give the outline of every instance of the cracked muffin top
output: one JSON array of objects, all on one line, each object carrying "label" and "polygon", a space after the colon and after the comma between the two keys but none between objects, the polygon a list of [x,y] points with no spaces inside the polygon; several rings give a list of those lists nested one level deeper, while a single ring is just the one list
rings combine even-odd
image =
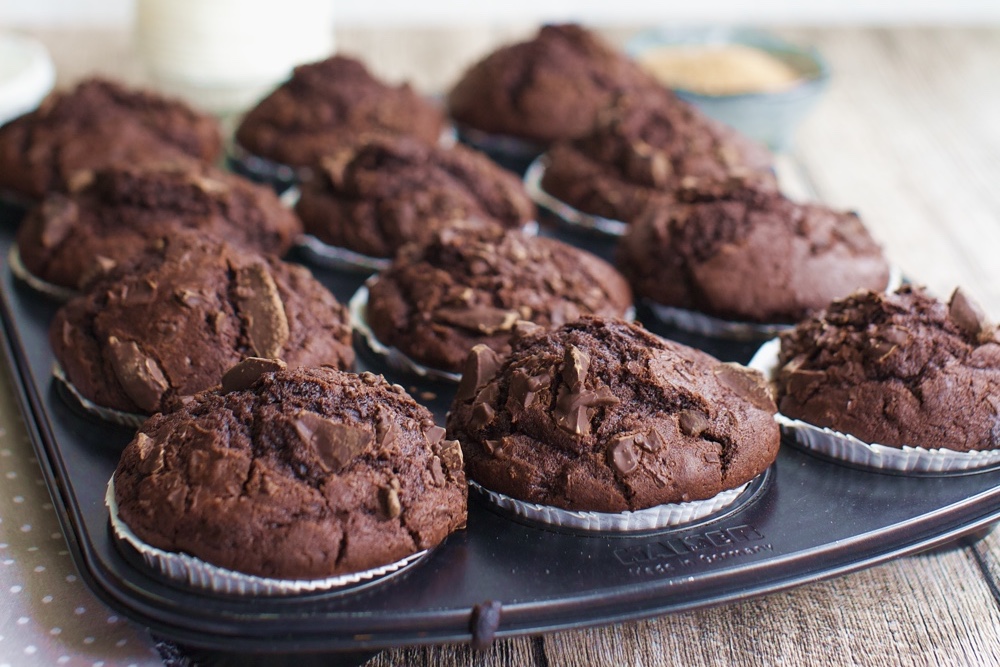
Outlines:
[{"label": "cracked muffin top", "polygon": [[860,288],[884,290],[889,282],[890,268],[880,248],[854,212],[838,212],[822,205],[794,203],[776,191],[755,187],[737,178],[707,187],[683,191],[675,204],[652,207],[630,225],[617,250],[616,263],[638,295],[660,304],[701,312],[724,319],[760,323],[793,323]]},{"label": "cracked muffin top", "polygon": [[505,230],[496,225],[465,223],[436,231],[426,245],[408,245],[402,249],[388,270],[383,271],[370,289],[366,320],[381,343],[397,348],[413,360],[438,369],[459,372],[469,350],[480,342],[499,352],[506,351],[509,334],[517,320],[527,320],[548,328],[562,325],[589,313],[621,318],[632,305],[631,292],[623,277],[610,265],[595,256],[551,238],[527,236],[515,230]]},{"label": "cracked muffin top", "polygon": [[444,113],[406,84],[391,86],[372,76],[361,61],[345,56],[335,56],[325,60],[296,67],[291,77],[246,113],[235,132],[237,142],[249,152],[276,162],[297,167],[309,167],[361,133],[403,134],[413,136],[429,143],[437,142],[445,126]]},{"label": "cracked muffin top", "polygon": [[209,115],[196,112],[181,101],[165,98],[153,92],[129,89],[112,81],[93,78],[83,81],[71,90],[53,93],[35,110],[0,127],[0,186],[32,199],[38,199],[51,191],[65,191],[73,181],[73,174],[80,169],[93,170],[117,164],[123,165],[188,157],[209,162],[216,161],[221,151],[221,134],[217,121]]},{"label": "cracked muffin top", "polygon": [[898,447],[907,446],[968,451],[1000,448],[1000,328],[989,322],[981,308],[958,288],[945,304],[918,287],[904,286],[892,294],[864,291],[832,303],[827,309],[781,335],[781,349],[776,381],[779,409],[784,415],[852,435],[863,441]]},{"label": "cracked muffin top", "polygon": [[218,385],[225,371],[245,357],[278,358],[292,366],[330,366],[350,369],[354,360],[347,310],[305,268],[268,257],[246,252],[220,241],[206,239],[195,232],[177,232],[151,243],[149,251],[132,263],[124,264],[91,285],[87,293],[68,302],[56,314],[50,327],[50,343],[66,377],[83,396],[100,406],[133,413],[151,413],[172,408],[181,398]]},{"label": "cracked muffin top", "polygon": [[546,25],[530,40],[501,47],[470,67],[447,95],[449,114],[460,123],[483,132],[513,136],[546,145],[554,141],[579,137],[589,132],[601,110],[609,106],[620,92],[661,86],[637,64],[590,31],[578,25]]},{"label": "cracked muffin top", "polygon": [[238,381],[198,395],[172,414],[159,414],[147,421],[124,451],[113,479],[120,517],[143,542],[163,550],[186,553],[225,568],[254,575],[284,579],[316,579],[375,568],[439,544],[449,533],[466,525],[467,493],[461,448],[457,442],[443,439],[445,429],[435,426],[430,413],[396,385],[370,373],[357,375],[326,368],[279,370],[253,359],[233,369]]},{"label": "cracked muffin top", "polygon": [[79,172],[70,194],[50,194],[26,216],[16,236],[22,262],[30,273],[52,284],[77,290],[87,280],[140,252],[153,239],[171,234],[177,229],[193,229],[261,253],[284,254],[301,232],[301,222],[280,201],[271,189],[208,165],[189,161],[116,167],[93,172]]},{"label": "cracked muffin top", "polygon": [[549,149],[541,186],[548,194],[585,213],[630,223],[652,204],[670,203],[680,189],[737,177],[771,189],[777,189],[770,152],[735,131],[713,120],[666,89],[661,89],[622,96],[602,114],[590,133],[573,141],[559,143]]},{"label": "cracked muffin top", "polygon": [[407,137],[370,137],[339,150],[324,159],[312,178],[303,183],[296,209],[307,231],[329,245],[346,248],[373,257],[392,257],[405,242],[427,242],[434,231],[460,220],[476,219],[490,220],[509,228],[518,228],[535,219],[536,211],[520,180],[479,153],[459,145],[444,148]]},{"label": "cracked muffin top", "polygon": [[476,346],[469,355],[447,422],[448,435],[462,442],[469,477],[487,488],[526,501],[568,509],[613,512],[643,509],[662,504],[706,499],[747,482],[765,470],[777,457],[780,435],[774,416],[776,409],[762,374],[737,364],[723,363],[698,350],[656,337],[636,324],[600,318],[587,317],[549,332],[522,323],[514,333],[510,355],[502,358],[484,346]]}]

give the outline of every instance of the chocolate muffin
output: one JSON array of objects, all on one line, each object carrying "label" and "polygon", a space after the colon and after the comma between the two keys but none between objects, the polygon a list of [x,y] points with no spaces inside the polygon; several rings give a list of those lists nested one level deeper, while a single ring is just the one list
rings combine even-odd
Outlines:
[{"label": "chocolate muffin", "polygon": [[381,343],[395,347],[416,362],[438,369],[459,372],[470,349],[479,342],[498,352],[506,351],[510,332],[518,320],[527,320],[547,328],[558,326],[588,314],[622,317],[631,306],[631,293],[624,279],[609,264],[586,252],[550,238],[528,236],[493,225],[463,224],[434,232],[426,245],[405,245],[392,264],[370,288],[366,320]]},{"label": "chocolate muffin", "polygon": [[108,168],[97,172],[78,172],[75,186],[69,194],[53,193],[28,213],[17,233],[18,250],[25,268],[33,275],[55,285],[78,289],[82,280],[136,254],[152,239],[170,234],[177,229],[193,229],[260,252],[284,254],[301,232],[301,223],[278,199],[270,189],[202,163],[183,161]]},{"label": "chocolate muffin", "polygon": [[546,156],[546,169],[540,185],[545,192],[581,212],[627,223],[633,221],[652,203],[672,202],[678,189],[735,177],[753,181],[761,187],[776,188],[770,152],[735,131],[709,118],[665,89],[620,97],[615,106],[606,111],[588,134],[573,141],[561,142],[551,147]]},{"label": "chocolate muffin", "polygon": [[296,209],[308,232],[325,243],[375,257],[390,257],[406,242],[426,243],[433,232],[458,220],[477,219],[494,221],[505,227],[517,228],[535,219],[535,208],[517,177],[497,166],[483,155],[461,146],[443,148],[406,137],[373,138],[345,147],[323,159],[313,178],[303,183]]},{"label": "chocolate muffin", "polygon": [[50,327],[50,344],[67,378],[82,395],[97,405],[131,413],[150,413],[169,409],[181,398],[217,385],[225,371],[245,357],[278,358],[293,366],[328,365],[346,370],[354,361],[347,311],[306,269],[181,230],[151,243],[151,249],[134,262],[124,264],[93,284],[87,293],[67,303],[56,314]]},{"label": "chocolate muffin", "polygon": [[448,434],[462,442],[469,477],[485,487],[520,500],[574,510],[617,512],[709,498],[727,489],[736,488],[763,472],[777,457],[780,435],[773,418],[776,408],[761,374],[733,363],[722,363],[703,352],[653,336],[636,324],[615,320],[586,317],[549,332],[526,326],[514,333],[510,355],[502,359],[485,346],[476,346],[470,354],[447,422]]},{"label": "chocolate muffin", "polygon": [[651,207],[631,224],[618,249],[616,262],[638,295],[659,304],[701,312],[721,319],[760,323],[792,323],[826,306],[833,299],[848,295],[860,287],[884,291],[889,279],[889,266],[878,244],[874,241],[855,213],[834,211],[822,205],[794,203],[776,191],[733,181],[682,193],[683,203]]},{"label": "chocolate muffin", "polygon": [[798,324],[793,330],[783,333],[776,381],[779,409],[786,416],[855,436],[865,442],[897,447],[906,445],[931,449],[948,449],[962,452],[1000,448],[1000,328],[988,322],[980,307],[958,288],[945,305],[918,287],[904,286],[892,294],[864,290],[832,303],[825,311]]},{"label": "chocolate muffin", "polygon": [[444,113],[418,94],[407,84],[392,87],[372,76],[360,61],[344,56],[335,56],[322,61],[296,67],[291,78],[247,112],[236,130],[235,139],[246,150],[255,155],[286,165],[307,168],[362,132],[412,135],[429,143],[437,142],[445,125]]},{"label": "chocolate muffin", "polygon": [[484,132],[521,138],[544,146],[555,141],[583,136],[591,130],[600,111],[609,106],[620,93],[643,88],[661,88],[659,84],[635,63],[591,32],[578,25],[549,25],[541,28],[535,37],[527,41],[504,46],[470,67],[447,95],[449,115],[464,126]]},{"label": "chocolate muffin", "polygon": [[186,156],[208,162],[216,160],[221,152],[221,136],[218,124],[211,116],[196,112],[180,101],[163,97],[152,92],[129,89],[115,82],[93,78],[82,82],[70,91],[52,93],[39,108],[0,127],[0,186],[30,199],[39,199],[49,192],[67,190],[73,183],[73,174],[80,170],[96,170],[112,165],[134,165],[147,161],[159,161]]},{"label": "chocolate muffin", "polygon": [[272,371],[257,367],[236,386],[202,393],[174,413],[156,415],[147,421],[123,453],[113,479],[120,518],[148,545],[173,552],[187,553],[215,565],[250,574],[281,579],[313,579],[371,569],[435,546],[467,522],[467,492],[461,449],[457,442],[446,440],[428,412],[401,389],[370,373],[357,375],[326,368]]}]

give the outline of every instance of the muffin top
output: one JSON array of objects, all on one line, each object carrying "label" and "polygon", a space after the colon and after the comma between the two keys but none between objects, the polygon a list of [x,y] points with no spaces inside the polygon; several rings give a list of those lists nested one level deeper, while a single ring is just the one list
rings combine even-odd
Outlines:
[{"label": "muffin top", "polygon": [[479,342],[497,351],[505,351],[510,332],[518,320],[527,320],[545,327],[559,326],[589,313],[621,318],[631,305],[631,293],[624,279],[607,263],[593,255],[553,239],[526,235],[494,225],[464,224],[436,231],[425,246],[405,245],[392,264],[371,287],[366,319],[381,343],[394,346],[415,361],[438,369],[459,372],[469,350]]},{"label": "muffin top", "polygon": [[1000,328],[990,323],[979,306],[957,288],[946,305],[929,295],[923,288],[906,285],[891,294],[863,290],[831,304],[825,311],[800,323],[792,330],[781,335],[781,353],[776,383],[780,412],[790,417],[850,434],[867,443],[965,451],[1000,448]]},{"label": "muffin top", "polygon": [[518,177],[497,166],[484,155],[458,145],[446,149],[408,137],[369,137],[340,149],[323,159],[312,178],[303,183],[296,209],[308,232],[326,243],[376,257],[390,257],[406,242],[426,243],[433,232],[458,220],[479,219],[492,221],[509,228],[519,227],[536,218],[535,208]]},{"label": "muffin top", "polygon": [[291,78],[247,112],[236,131],[235,138],[242,147],[254,154],[286,165],[310,167],[324,156],[334,152],[338,146],[363,132],[413,135],[429,143],[437,141],[444,127],[444,113],[405,84],[390,86],[372,76],[360,61],[344,56],[335,56],[325,60],[296,67]]},{"label": "muffin top", "polygon": [[761,186],[776,189],[771,156],[767,149],[751,141],[734,130],[712,120],[665,89],[623,96],[601,116],[590,133],[573,141],[556,144],[549,150],[546,171],[541,184],[545,192],[583,212],[630,223],[653,202],[672,200],[677,190],[736,177],[751,180]]},{"label": "muffin top", "polygon": [[467,490],[459,443],[443,439],[444,429],[435,426],[428,410],[415,403],[402,389],[370,373],[357,375],[326,368],[277,371],[260,369],[246,376],[240,386],[204,392],[173,413],[159,414],[147,421],[124,451],[113,479],[121,519],[147,544],[167,551],[188,553],[215,565],[249,574],[284,579],[311,579],[371,569],[439,544],[450,532],[465,526]]},{"label": "muffin top", "polygon": [[623,91],[661,86],[635,63],[591,32],[577,25],[546,25],[531,40],[505,46],[493,52],[469,68],[448,94],[447,103],[450,115],[461,124],[486,132],[518,137],[542,144],[581,136],[590,131],[600,111],[610,105],[617,94]]},{"label": "muffin top", "polygon": [[745,483],[766,469],[777,457],[780,435],[773,418],[776,410],[762,374],[736,364],[724,363],[695,349],[654,336],[635,324],[617,320],[587,317],[550,331],[521,325],[513,336],[511,353],[503,359],[484,346],[476,346],[470,354],[447,422],[448,434],[463,444],[469,477],[488,488],[525,501],[574,510],[613,512],[642,509],[661,504],[705,499]]},{"label": "muffin top", "polygon": [[618,249],[617,263],[637,294],[660,304],[702,312],[724,319],[763,323],[791,323],[860,288],[885,289],[889,278],[889,266],[881,250],[855,213],[834,211],[822,205],[794,203],[776,191],[735,180],[679,193],[680,202],[651,207],[631,224]]},{"label": "muffin top", "polygon": [[129,89],[117,83],[93,77],[80,83],[73,90],[52,93],[37,109],[0,127],[0,186],[36,200],[52,191],[65,191],[71,186],[75,171],[100,169],[112,165],[133,165],[146,161],[158,161],[186,156],[209,162],[216,160],[221,152],[221,134],[217,121],[210,116],[195,111],[182,102],[147,91]]},{"label": "muffin top", "polygon": [[52,193],[27,215],[17,234],[18,249],[25,267],[34,275],[56,285],[74,288],[96,270],[103,270],[140,252],[153,239],[170,234],[174,229],[189,228],[261,252],[283,255],[301,232],[301,223],[279,200],[272,190],[206,164],[185,160],[108,168],[95,172],[78,172],[71,193]]},{"label": "muffin top", "polygon": [[150,243],[148,251],[95,282],[86,294],[71,300],[57,312],[50,327],[50,343],[66,376],[82,395],[99,405],[127,412],[150,413],[168,409],[181,398],[218,385],[225,371],[245,357],[279,358],[291,366],[331,366],[350,369],[354,360],[347,310],[305,268],[246,251],[192,232],[181,231]]}]

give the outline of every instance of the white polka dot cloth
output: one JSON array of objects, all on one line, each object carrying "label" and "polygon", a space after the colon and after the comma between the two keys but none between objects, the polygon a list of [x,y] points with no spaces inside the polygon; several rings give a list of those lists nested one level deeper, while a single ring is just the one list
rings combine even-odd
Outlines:
[{"label": "white polka dot cloth", "polygon": [[0,667],[103,667],[164,665],[151,639],[144,629],[119,617],[95,597],[80,580],[77,570],[71,559],[39,467],[15,401],[6,364],[0,361],[0,528]]}]

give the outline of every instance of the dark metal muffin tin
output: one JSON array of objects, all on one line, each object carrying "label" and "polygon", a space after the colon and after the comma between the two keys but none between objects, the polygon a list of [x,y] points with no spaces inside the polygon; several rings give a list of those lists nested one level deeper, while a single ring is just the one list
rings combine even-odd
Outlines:
[{"label": "dark metal muffin tin", "polygon": [[[390,578],[344,591],[279,598],[220,597],[163,581],[116,547],[109,534],[104,489],[132,432],[79,413],[60,397],[50,375],[53,362],[46,331],[56,305],[13,278],[6,266],[0,289],[5,348],[26,424],[76,564],[92,590],[111,607],[164,637],[213,654],[297,654],[297,665],[328,652],[359,652],[397,645],[471,641],[476,627],[478,640],[563,629],[604,624],[702,607],[778,591],[954,541],[975,539],[1000,518],[1000,470],[995,468],[973,474],[916,477],[874,473],[824,461],[785,444],[765,479],[733,510],[686,527],[629,536],[569,533],[518,522],[471,496],[468,528],[455,534],[419,563]],[[421,385],[395,376],[442,421],[453,391],[453,385]],[[688,337],[684,342],[700,344],[722,359],[747,361],[755,345],[699,340]],[[363,278],[315,270],[318,276],[345,302]],[[0,207],[0,257],[6,257],[21,210]],[[382,372],[375,361],[362,357],[358,366]],[[654,332],[675,335],[649,320]]]}]

